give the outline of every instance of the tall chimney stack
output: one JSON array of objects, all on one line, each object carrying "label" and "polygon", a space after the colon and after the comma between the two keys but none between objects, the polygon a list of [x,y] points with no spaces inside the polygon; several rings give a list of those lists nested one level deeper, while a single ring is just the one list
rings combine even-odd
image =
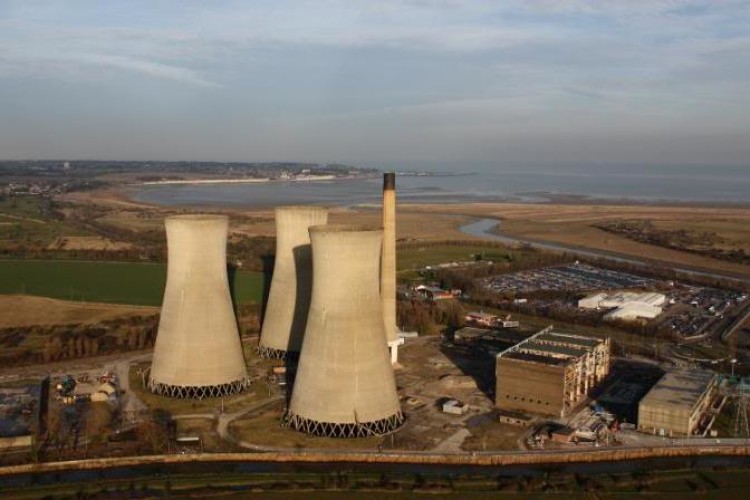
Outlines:
[{"label": "tall chimney stack", "polygon": [[391,351],[391,363],[396,364],[398,357],[398,345],[402,344],[403,340],[398,338],[396,320],[396,209],[395,172],[386,172],[383,177],[383,237],[381,263],[381,297],[384,323],[387,343]]}]

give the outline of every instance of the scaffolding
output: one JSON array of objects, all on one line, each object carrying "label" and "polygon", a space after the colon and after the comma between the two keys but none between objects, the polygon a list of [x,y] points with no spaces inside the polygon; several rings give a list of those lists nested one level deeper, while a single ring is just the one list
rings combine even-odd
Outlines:
[{"label": "scaffolding", "polygon": [[748,399],[750,395],[747,384],[739,383],[735,386],[734,393],[735,406],[734,429],[734,437],[739,438],[750,438],[750,425],[748,421]]},{"label": "scaffolding", "polygon": [[549,326],[497,355],[497,360],[505,358],[551,366],[562,366],[562,415],[564,415],[587,399],[590,391],[608,375],[610,367],[610,340],[585,337],[576,335],[553,332],[553,326]]}]

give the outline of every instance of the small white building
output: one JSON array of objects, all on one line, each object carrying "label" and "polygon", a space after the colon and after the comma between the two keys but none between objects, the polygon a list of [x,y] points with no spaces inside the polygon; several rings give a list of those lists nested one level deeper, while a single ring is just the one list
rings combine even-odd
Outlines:
[{"label": "small white building", "polygon": [[597,309],[601,307],[600,304],[608,295],[605,293],[598,293],[583,298],[578,301],[578,307],[584,309]]},{"label": "small white building", "polygon": [[665,295],[657,292],[648,292],[644,293],[626,292],[604,293],[600,292],[583,298],[578,301],[578,307],[584,309],[612,309],[605,317],[605,319],[615,319],[632,320],[640,318],[647,319],[655,319],[662,311],[662,306],[666,303],[667,299]]},{"label": "small white building", "polygon": [[442,411],[445,413],[460,415],[466,414],[468,411],[468,404],[463,403],[455,399],[451,399],[443,403],[442,407]]},{"label": "small white building", "polygon": [[482,310],[478,312],[469,312],[465,317],[465,321],[468,323],[472,323],[478,325],[485,326],[489,327],[494,325],[498,318],[498,316],[493,314],[484,313]]},{"label": "small white building", "polygon": [[604,316],[604,319],[609,320],[617,320],[615,319],[631,321],[638,319],[653,319],[657,317],[661,314],[662,310],[660,307],[655,307],[644,304],[637,303],[634,303],[613,309]]}]

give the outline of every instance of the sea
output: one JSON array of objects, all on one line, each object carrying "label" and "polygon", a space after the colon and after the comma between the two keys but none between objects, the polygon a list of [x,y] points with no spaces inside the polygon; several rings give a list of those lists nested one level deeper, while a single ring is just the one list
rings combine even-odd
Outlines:
[{"label": "sea", "polygon": [[[648,203],[750,204],[750,166],[670,166],[603,164],[571,164],[539,165],[484,162],[405,162],[401,163],[353,163],[359,165],[397,172],[397,191],[400,202],[419,203],[460,203],[509,201],[513,202],[594,201]],[[257,184],[179,184],[134,186],[129,189],[129,196],[136,201],[165,206],[183,206],[187,205],[251,207],[272,206],[284,204],[317,204],[333,206],[352,206],[380,202],[381,177],[374,177],[327,181],[293,182],[277,182]]]}]

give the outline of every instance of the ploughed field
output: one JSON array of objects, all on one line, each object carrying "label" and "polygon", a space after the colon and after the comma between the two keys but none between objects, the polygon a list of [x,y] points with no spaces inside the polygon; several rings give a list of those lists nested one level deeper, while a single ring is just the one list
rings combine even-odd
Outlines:
[{"label": "ploughed field", "polygon": [[[77,301],[153,306],[161,305],[166,279],[166,264],[127,262],[100,262],[51,260],[47,261],[23,260],[0,260],[0,294],[23,294]],[[230,273],[230,281],[233,298],[236,303],[260,302],[263,288],[263,277],[261,273],[249,272]]]}]

